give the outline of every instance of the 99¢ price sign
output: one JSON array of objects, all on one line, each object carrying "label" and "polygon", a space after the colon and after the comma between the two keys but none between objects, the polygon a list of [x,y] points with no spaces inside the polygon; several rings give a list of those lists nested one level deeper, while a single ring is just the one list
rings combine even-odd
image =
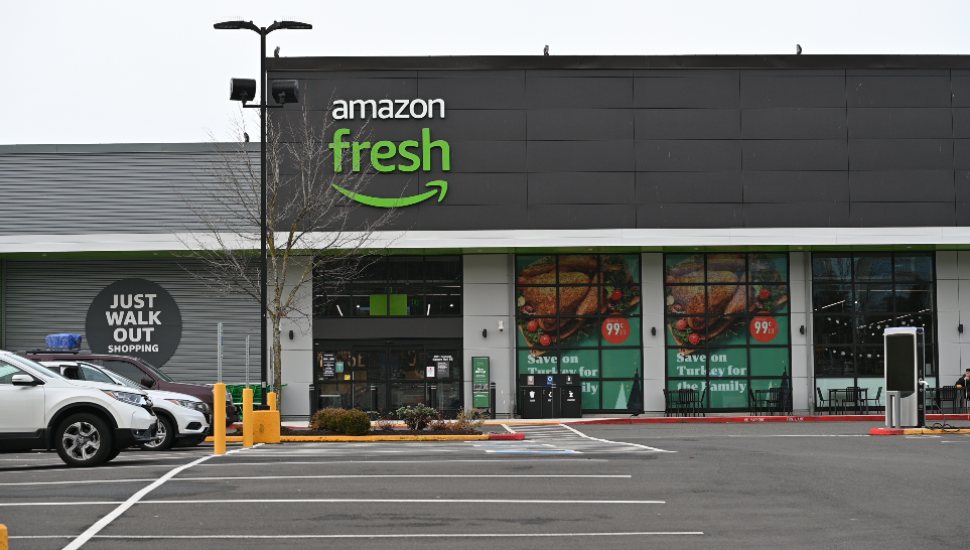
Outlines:
[{"label": "99\u00a2 price sign", "polygon": [[601,331],[603,338],[607,341],[613,344],[622,344],[629,338],[630,332],[630,326],[627,319],[618,317],[612,317],[604,320],[602,324]]},{"label": "99\u00a2 price sign", "polygon": [[774,317],[766,316],[757,316],[752,319],[749,326],[749,331],[753,339],[765,343],[772,341],[778,335],[779,329],[778,322]]}]

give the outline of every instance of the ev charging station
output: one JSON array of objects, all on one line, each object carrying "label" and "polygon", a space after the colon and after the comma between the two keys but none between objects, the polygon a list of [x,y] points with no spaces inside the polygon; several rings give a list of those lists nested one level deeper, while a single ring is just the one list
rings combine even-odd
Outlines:
[{"label": "ev charging station", "polygon": [[884,329],[884,386],[887,390],[886,419],[886,427],[923,427],[925,423],[925,407],[924,403],[926,382],[924,378],[925,358],[925,336],[924,329],[920,327],[896,327]]}]

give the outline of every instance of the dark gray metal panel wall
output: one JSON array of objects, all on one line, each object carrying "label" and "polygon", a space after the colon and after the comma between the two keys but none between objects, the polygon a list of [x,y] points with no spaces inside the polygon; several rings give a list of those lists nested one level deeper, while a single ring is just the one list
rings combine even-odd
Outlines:
[{"label": "dark gray metal panel wall", "polygon": [[[396,223],[410,229],[610,228],[621,227],[926,226],[964,225],[970,220],[970,193],[962,191],[970,181],[970,71],[963,69],[762,68],[561,70],[413,70],[281,71],[275,74],[303,80],[311,106],[321,115],[331,99],[445,98],[447,119],[370,121],[371,139],[414,139],[423,127],[431,127],[433,137],[448,139],[452,150],[449,196],[443,203],[426,203],[407,209]],[[402,177],[378,176],[370,188],[391,195],[418,193],[424,182],[443,176],[433,173]],[[359,122],[341,121],[340,126],[356,127]]]},{"label": "dark gray metal panel wall", "polygon": [[217,183],[221,165],[238,151],[238,145],[227,145],[219,152],[219,146],[212,144],[189,144],[185,145],[113,145],[58,148],[54,146],[0,146],[0,235],[33,234],[150,233],[168,233],[204,229],[197,212],[218,208],[214,196],[220,189]]},{"label": "dark gray metal panel wall", "polygon": [[251,380],[259,379],[259,306],[247,297],[240,295],[218,295],[185,270],[193,265],[185,260],[180,264],[173,260],[77,261],[22,261],[6,260],[5,320],[5,349],[23,350],[43,347],[45,334],[60,332],[84,333],[87,310],[97,293],[116,280],[132,277],[144,278],[155,282],[167,289],[178,305],[182,316],[183,332],[178,350],[162,369],[180,381],[213,382],[216,375],[216,324],[224,322],[224,379],[228,382],[243,382],[245,366],[245,335],[251,335]]}]

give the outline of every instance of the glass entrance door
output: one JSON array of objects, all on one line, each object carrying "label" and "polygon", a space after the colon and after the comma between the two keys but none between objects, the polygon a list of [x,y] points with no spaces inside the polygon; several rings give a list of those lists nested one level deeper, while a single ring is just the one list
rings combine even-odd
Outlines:
[{"label": "glass entrance door", "polygon": [[330,407],[349,408],[390,413],[400,407],[424,404],[439,410],[445,416],[452,416],[462,408],[461,389],[461,352],[460,341],[448,340],[443,341],[419,340],[374,343],[366,341],[345,342],[320,340],[315,342],[315,359],[313,368],[314,392],[317,396],[316,408]]}]

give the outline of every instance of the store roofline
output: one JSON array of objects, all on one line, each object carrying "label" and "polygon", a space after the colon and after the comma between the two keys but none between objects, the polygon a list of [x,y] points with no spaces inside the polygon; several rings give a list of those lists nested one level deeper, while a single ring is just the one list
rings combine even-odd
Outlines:
[{"label": "store roofline", "polygon": [[267,58],[267,68],[271,71],[293,71],[414,70],[523,70],[527,69],[576,70],[695,69],[970,69],[970,56],[966,55],[703,55],[629,56],[463,56],[297,57]]},{"label": "store roofline", "polygon": [[[953,250],[970,248],[970,227],[891,227],[887,228],[759,228],[549,230],[436,231],[375,232],[371,249],[402,253],[424,252],[477,254],[543,251],[589,252],[594,251],[672,251],[750,249],[800,250],[868,247],[900,249]],[[115,234],[54,235],[0,235],[0,257],[11,257],[16,255],[137,253],[167,255],[184,255],[192,249],[204,249],[213,237],[204,235],[119,233]],[[240,250],[256,249],[257,237],[241,240],[238,236],[226,234],[223,239],[237,244]],[[307,242],[329,242],[326,235],[308,234]],[[304,252],[311,253],[316,249],[308,244]],[[188,243],[198,243],[191,248]]]},{"label": "store roofline", "polygon": [[[166,152],[179,153],[235,153],[240,151],[241,143],[235,142],[189,142],[185,143],[114,143],[92,144],[20,144],[0,145],[0,154],[32,154],[55,153],[59,154],[82,153],[102,153],[106,152],[119,153],[162,153]],[[259,153],[259,143],[256,142],[245,146],[252,152]]]}]

